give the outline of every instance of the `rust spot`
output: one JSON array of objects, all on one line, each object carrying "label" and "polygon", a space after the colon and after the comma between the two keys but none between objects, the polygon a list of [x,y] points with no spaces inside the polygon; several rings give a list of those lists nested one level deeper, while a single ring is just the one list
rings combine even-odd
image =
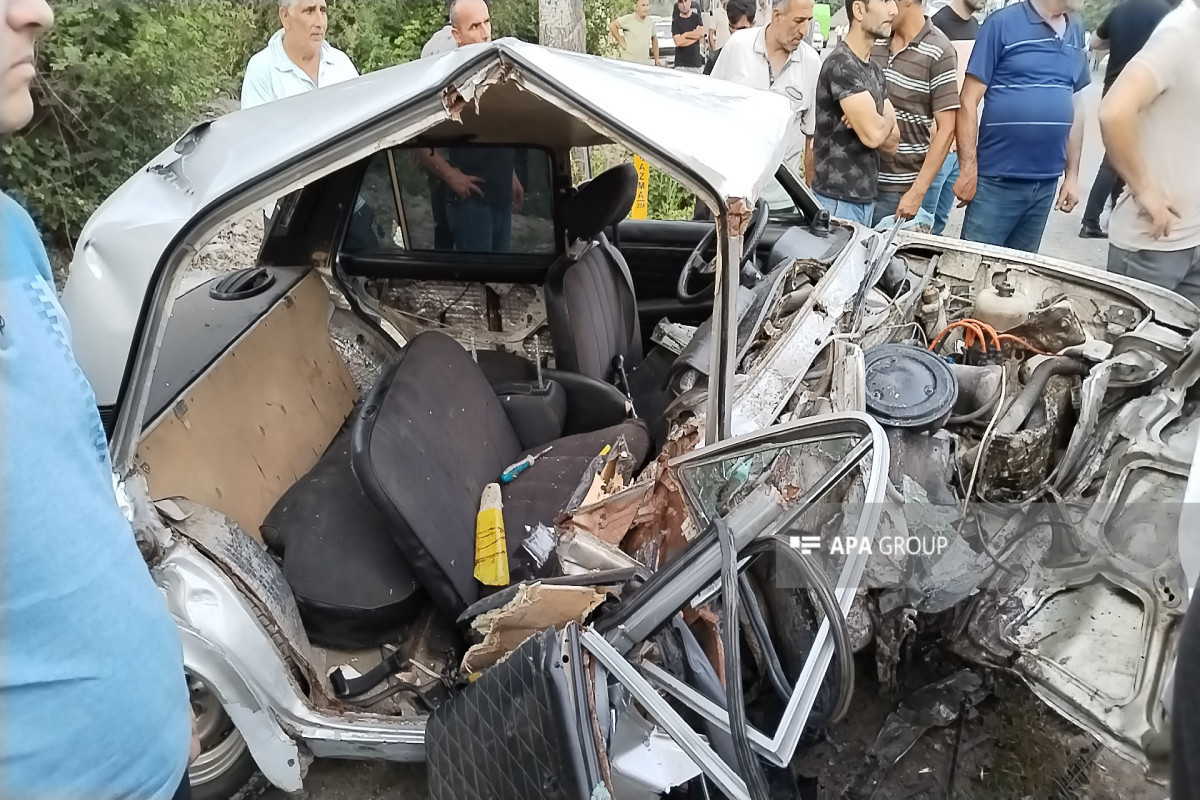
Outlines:
[{"label": "rust spot", "polygon": [[442,101],[444,106],[449,114],[450,118],[456,121],[461,121],[461,115],[469,103],[463,98],[455,86],[449,86],[442,91]]},{"label": "rust spot", "polygon": [[744,198],[730,198],[728,202],[728,214],[731,232],[731,236],[742,236],[746,233],[752,214],[752,210],[746,203]]}]

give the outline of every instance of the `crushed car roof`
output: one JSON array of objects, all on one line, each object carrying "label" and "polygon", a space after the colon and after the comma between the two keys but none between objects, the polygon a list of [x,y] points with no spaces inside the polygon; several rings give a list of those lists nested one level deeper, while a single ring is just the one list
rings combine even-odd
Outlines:
[{"label": "crushed car roof", "polygon": [[[69,305],[77,292],[82,302],[95,288],[86,277],[110,273],[119,296],[106,289],[105,350],[128,353],[151,279],[179,235],[203,215],[277,174],[313,164],[301,184],[362,158],[382,146],[405,143],[414,136],[467,135],[478,141],[513,141],[550,147],[575,147],[618,141],[695,188],[751,203],[778,167],[795,117],[783,96],[703,76],[636,65],[506,39],[388,68],[340,84],[227,115],[192,128],[127,181],[102,204],[82,230],[64,299]],[[103,403],[115,401],[121,378],[97,364],[83,363]],[[428,124],[385,132],[388,123],[426,103],[432,106]],[[381,131],[335,162],[317,155],[378,127]],[[89,361],[90,348],[80,351],[81,361]],[[246,208],[262,200],[247,195]]]}]

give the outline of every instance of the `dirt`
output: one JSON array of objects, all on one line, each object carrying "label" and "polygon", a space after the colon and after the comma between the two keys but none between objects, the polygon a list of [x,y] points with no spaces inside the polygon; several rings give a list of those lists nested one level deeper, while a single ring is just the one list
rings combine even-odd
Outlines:
[{"label": "dirt", "polygon": [[[1099,745],[1089,734],[1079,731],[1038,700],[1021,681],[1000,672],[978,671],[988,695],[969,712],[962,730],[952,793],[946,791],[958,725],[929,729],[889,772],[873,800],[1024,800],[1028,798],[1059,800],[1123,798],[1130,800],[1167,800],[1167,787],[1148,781],[1140,768]],[[934,649],[924,657],[899,669],[900,689],[892,696],[884,692],[876,680],[873,658],[860,658],[856,666],[856,688],[850,716],[829,732],[826,739],[799,755],[794,765],[801,776],[818,778],[821,798],[845,797],[867,765],[867,754],[888,717],[908,694],[970,665]]]}]

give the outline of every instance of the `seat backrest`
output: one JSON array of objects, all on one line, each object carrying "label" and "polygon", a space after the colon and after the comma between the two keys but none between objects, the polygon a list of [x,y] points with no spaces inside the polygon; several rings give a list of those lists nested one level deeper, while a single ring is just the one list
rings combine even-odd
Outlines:
[{"label": "seat backrest", "polygon": [[545,284],[545,301],[557,368],[605,381],[611,380],[613,357],[624,356],[628,370],[641,361],[643,355],[636,299],[628,266],[619,251],[610,243],[601,231],[625,218],[632,207],[637,192],[637,175],[633,165],[623,164],[608,170],[582,186],[562,207],[561,217],[572,247],[550,267]]},{"label": "seat backrest", "polygon": [[353,469],[366,495],[391,525],[392,533],[416,575],[440,609],[456,616],[479,597],[479,586],[474,577],[475,522],[484,485],[497,481],[502,471],[519,458],[522,448],[498,398],[469,353],[452,338],[437,332],[425,332],[412,339],[378,380],[367,397],[353,433]]}]

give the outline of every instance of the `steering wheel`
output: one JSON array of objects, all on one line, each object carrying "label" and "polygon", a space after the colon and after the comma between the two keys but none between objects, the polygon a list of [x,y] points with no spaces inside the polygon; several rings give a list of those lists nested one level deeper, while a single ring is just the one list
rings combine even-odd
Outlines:
[{"label": "steering wheel", "polygon": [[[716,259],[709,261],[705,259],[704,254],[714,243],[718,232],[715,222],[712,229],[707,232],[688,257],[680,274],[677,285],[677,299],[683,304],[693,304],[712,299],[715,283]],[[738,271],[748,263],[753,263],[758,245],[764,234],[768,219],[769,207],[765,200],[760,199],[756,204],[748,226],[748,232],[743,238],[742,258]],[[708,280],[699,281],[701,287],[694,291],[688,291],[694,276],[709,276]]]}]

